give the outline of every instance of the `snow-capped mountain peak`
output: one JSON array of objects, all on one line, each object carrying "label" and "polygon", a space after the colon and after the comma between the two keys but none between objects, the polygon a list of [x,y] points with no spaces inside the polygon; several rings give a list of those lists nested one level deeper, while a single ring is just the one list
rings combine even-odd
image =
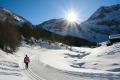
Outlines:
[{"label": "snow-capped mountain peak", "polygon": [[[95,19],[101,19],[104,18],[108,16],[108,13],[109,15],[111,14],[112,15],[112,14],[118,14],[118,15],[116,15],[116,16],[118,16],[118,17],[116,17],[116,18],[120,19],[120,16],[119,16],[120,15],[120,4],[112,5],[112,6],[104,6],[98,9],[88,20],[95,20]],[[113,17],[110,18],[113,18],[114,17],[115,18],[115,15]],[[119,18],[118,17],[119,17]]]},{"label": "snow-capped mountain peak", "polygon": [[49,20],[41,24],[43,27],[41,27],[51,32],[53,32],[57,34],[59,34],[65,36],[70,35],[74,36],[75,34],[77,35],[75,36],[80,35],[76,33],[80,30],[76,29],[79,28],[79,24],[75,23],[73,24],[69,24],[69,22],[67,20],[63,19],[51,19],[53,20]]}]

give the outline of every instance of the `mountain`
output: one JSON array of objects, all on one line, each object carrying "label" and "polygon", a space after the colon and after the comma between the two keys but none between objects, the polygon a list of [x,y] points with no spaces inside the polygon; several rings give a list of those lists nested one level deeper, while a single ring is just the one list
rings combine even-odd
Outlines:
[{"label": "mountain", "polygon": [[54,19],[46,21],[39,25],[37,26],[40,26],[44,29],[51,32],[65,37],[65,36],[69,36],[73,37],[82,38],[80,36],[80,32],[81,28],[79,24],[77,23],[73,23],[75,24],[70,23],[65,19],[61,19],[63,18],[59,19]]},{"label": "mountain", "polygon": [[[34,26],[28,21],[22,17],[5,8],[1,7],[0,8],[0,48],[6,51],[10,48],[9,47],[13,48],[12,52],[13,50],[14,52],[16,48],[20,41],[24,39],[26,42],[31,43],[33,43],[29,40],[32,38],[36,38],[34,39],[39,40],[40,38],[52,41],[53,42],[59,42],[64,43],[69,45],[80,46],[91,46],[96,45],[96,43],[108,40],[109,35],[118,34],[120,34],[120,4],[116,4],[116,5],[109,6],[105,6],[100,8],[91,16],[85,21],[80,24],[76,23],[71,23],[67,21],[68,20],[62,18],[58,19],[54,19],[46,21],[38,25]],[[11,44],[15,43],[14,44],[14,45]]]},{"label": "mountain", "polygon": [[96,43],[92,41],[87,40],[83,38],[80,38],[79,35],[80,25],[76,23],[72,24],[71,23],[69,24],[67,20],[63,19],[54,19],[46,21],[39,25],[37,25],[37,29],[38,27],[40,31],[38,32],[42,32],[40,34],[42,38],[47,39],[53,41],[59,42],[70,45],[79,46],[89,46],[96,45]]},{"label": "mountain", "polygon": [[15,52],[20,45],[22,38],[21,36],[24,36],[27,42],[28,39],[29,40],[30,37],[33,36],[32,33],[32,24],[28,21],[22,17],[5,8],[1,7],[0,8],[0,49],[1,49],[9,53]]},{"label": "mountain", "polygon": [[74,37],[85,39],[92,42],[100,42],[108,40],[108,36],[114,34],[120,34],[120,4],[116,4],[116,5],[109,6],[105,6],[100,8],[89,18],[85,21],[80,24],[74,23],[75,24],[70,24],[67,20],[63,19],[54,19],[46,21],[39,25],[43,27],[43,29],[59,35],[65,36],[69,36]]},{"label": "mountain", "polygon": [[70,23],[65,19],[54,19],[46,21],[41,24],[43,29],[47,30],[51,32],[53,32],[57,34],[59,34],[65,36],[78,36],[79,35],[78,31],[79,33],[80,25],[76,23],[73,23],[75,24]]},{"label": "mountain", "polygon": [[100,42],[108,40],[108,36],[111,35],[116,34],[120,34],[120,4],[117,4],[115,5],[102,7],[97,10],[89,19],[81,24],[79,25],[83,28],[81,29],[85,32],[83,33],[84,35],[82,36],[86,36],[84,38],[88,39],[93,41]]},{"label": "mountain", "polygon": [[20,26],[22,26],[22,24],[26,23],[30,25],[33,25],[31,23],[22,17],[18,15],[7,9],[2,7],[0,7],[0,21],[5,21],[3,22],[7,21],[13,24]]},{"label": "mountain", "polygon": [[[34,35],[32,33],[34,32],[32,30],[34,25],[31,25],[33,24],[29,22],[29,21],[22,17],[7,9],[3,7],[0,7],[0,23],[6,24],[10,23],[9,24],[13,25],[18,28],[20,35],[27,39],[28,39]],[[8,27],[12,27],[10,26],[8,25]]]}]

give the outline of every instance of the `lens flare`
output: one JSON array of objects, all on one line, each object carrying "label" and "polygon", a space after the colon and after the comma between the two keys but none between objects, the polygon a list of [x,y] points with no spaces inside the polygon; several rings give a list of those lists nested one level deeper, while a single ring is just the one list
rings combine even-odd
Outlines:
[{"label": "lens flare", "polygon": [[71,11],[72,12],[68,12],[66,19],[70,22],[73,23],[77,21],[77,16],[75,12]]}]

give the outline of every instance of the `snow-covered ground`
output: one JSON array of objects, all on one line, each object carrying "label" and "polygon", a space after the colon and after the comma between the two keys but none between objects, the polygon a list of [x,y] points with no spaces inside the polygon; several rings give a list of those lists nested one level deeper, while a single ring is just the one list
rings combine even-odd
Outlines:
[{"label": "snow-covered ground", "polygon": [[[17,52],[13,55],[11,54],[7,54],[1,50],[0,51],[0,80],[119,80],[120,78],[120,43],[118,43],[108,47],[106,46],[102,46],[97,48],[93,48],[77,47],[73,47],[66,50],[65,47],[61,49],[59,45],[50,44],[52,45],[45,44],[41,44],[41,46],[33,46],[25,45],[21,46]],[[30,64],[30,68],[27,70],[25,70],[23,62],[24,57],[27,53],[30,58],[31,63]],[[57,49],[56,47],[57,45]]]},{"label": "snow-covered ground", "polygon": [[14,55],[10,54],[7,54],[1,50],[0,51],[0,80],[27,80],[27,78],[24,74],[23,72],[22,74],[22,70],[21,70],[17,61],[17,60]]},{"label": "snow-covered ground", "polygon": [[115,45],[107,47],[108,46],[103,46],[96,48],[93,49],[89,48],[81,48],[73,47],[71,51],[69,50],[50,50],[47,52],[42,54],[41,52],[40,61],[42,62],[53,67],[58,69],[70,71],[85,72],[85,71],[88,72],[95,72],[99,73],[103,72],[106,73],[104,72],[111,73],[120,73],[120,44],[115,44]]}]

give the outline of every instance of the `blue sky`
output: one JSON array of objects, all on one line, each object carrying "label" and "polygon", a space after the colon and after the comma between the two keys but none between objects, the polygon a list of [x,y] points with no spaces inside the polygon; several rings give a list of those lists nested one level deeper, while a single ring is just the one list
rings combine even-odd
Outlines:
[{"label": "blue sky", "polygon": [[0,0],[0,7],[4,7],[25,18],[34,24],[38,24],[42,23],[42,22],[50,19],[63,18],[65,17],[65,11],[70,10],[68,9],[73,8],[77,13],[78,11],[78,16],[81,22],[82,21],[83,21],[90,17],[90,15],[92,15],[99,7],[103,6],[107,6],[115,4],[119,4],[120,2],[120,0]]}]

